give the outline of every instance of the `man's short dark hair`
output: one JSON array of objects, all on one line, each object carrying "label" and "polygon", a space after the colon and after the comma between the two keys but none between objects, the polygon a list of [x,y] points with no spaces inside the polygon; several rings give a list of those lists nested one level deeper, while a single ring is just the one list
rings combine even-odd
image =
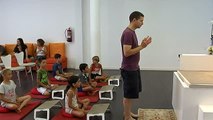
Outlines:
[{"label": "man's short dark hair", "polygon": [[137,20],[141,17],[145,17],[144,16],[141,12],[137,11],[135,11],[131,13],[129,17],[129,21],[132,22],[134,18]]},{"label": "man's short dark hair", "polygon": [[57,59],[61,58],[61,55],[57,53],[57,54],[54,55],[54,58]]},{"label": "man's short dark hair", "polygon": [[80,71],[83,72],[83,70],[85,70],[88,65],[85,63],[81,63],[79,66]]}]

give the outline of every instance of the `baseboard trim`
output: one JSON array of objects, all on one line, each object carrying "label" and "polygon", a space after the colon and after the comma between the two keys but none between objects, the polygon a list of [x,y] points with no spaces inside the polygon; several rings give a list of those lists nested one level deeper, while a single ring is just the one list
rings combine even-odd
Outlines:
[{"label": "baseboard trim", "polygon": [[[176,71],[179,69],[177,68],[147,68],[149,67],[145,68],[141,67],[140,69],[142,70],[146,70],[157,71]],[[118,70],[121,68],[113,67],[104,67],[104,70]],[[73,69],[77,70],[80,68],[67,68],[69,69]]]}]

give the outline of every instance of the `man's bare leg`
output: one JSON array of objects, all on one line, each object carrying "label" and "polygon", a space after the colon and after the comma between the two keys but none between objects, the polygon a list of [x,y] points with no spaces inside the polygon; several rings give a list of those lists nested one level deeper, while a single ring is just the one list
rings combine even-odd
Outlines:
[{"label": "man's bare leg", "polygon": [[124,114],[124,120],[134,120],[131,116],[131,110],[132,104],[132,100],[127,98],[123,98]]}]

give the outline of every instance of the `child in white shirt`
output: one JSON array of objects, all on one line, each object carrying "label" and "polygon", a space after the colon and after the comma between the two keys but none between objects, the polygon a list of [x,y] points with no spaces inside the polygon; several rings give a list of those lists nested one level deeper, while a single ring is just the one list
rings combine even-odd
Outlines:
[{"label": "child in white shirt", "polygon": [[1,106],[7,108],[11,110],[14,110],[19,113],[24,106],[31,100],[31,96],[30,95],[26,95],[21,97],[17,97],[15,90],[16,89],[16,85],[12,79],[11,81],[12,75],[12,71],[9,69],[4,69],[2,72],[3,80],[1,84],[0,85],[0,94]]}]

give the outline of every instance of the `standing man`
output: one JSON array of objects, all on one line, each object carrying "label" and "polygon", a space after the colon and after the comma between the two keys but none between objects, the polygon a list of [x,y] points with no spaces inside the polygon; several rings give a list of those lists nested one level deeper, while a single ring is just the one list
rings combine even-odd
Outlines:
[{"label": "standing man", "polygon": [[131,112],[132,104],[132,100],[134,99],[138,99],[139,97],[139,92],[141,92],[142,88],[141,81],[139,65],[140,55],[140,51],[145,48],[146,48],[146,46],[150,44],[152,40],[152,38],[148,36],[142,40],[141,44],[138,44],[137,36],[136,35],[135,30],[139,28],[143,25],[144,17],[144,16],[141,12],[135,11],[130,14],[129,19],[130,23],[127,28],[123,31],[123,33],[121,37],[122,57],[121,71],[121,75],[123,79],[124,83],[123,82],[124,98],[123,97],[124,114],[125,120],[133,120],[133,116],[134,118],[136,116],[132,113]]}]

